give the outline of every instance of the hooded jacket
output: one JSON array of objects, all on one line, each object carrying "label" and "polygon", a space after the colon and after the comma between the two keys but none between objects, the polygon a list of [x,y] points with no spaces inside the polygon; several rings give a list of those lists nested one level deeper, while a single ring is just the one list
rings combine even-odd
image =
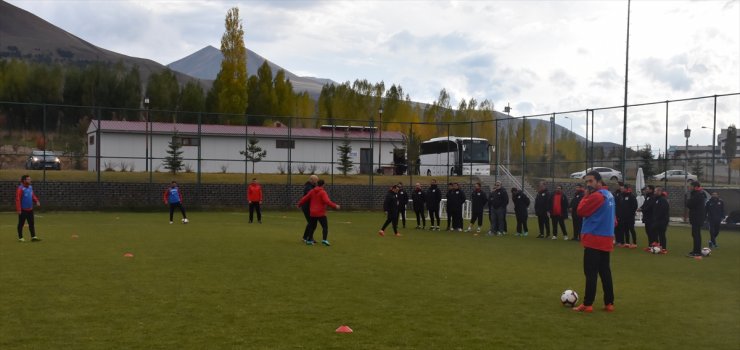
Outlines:
[{"label": "hooded jacket", "polygon": [[326,206],[329,206],[335,209],[337,208],[337,204],[331,201],[328,195],[322,186],[318,186],[313,189],[299,201],[298,206],[301,206],[306,203],[309,203],[310,207],[310,217],[322,217],[326,216]]},{"label": "hooded jacket", "polygon": [[256,183],[251,183],[248,187],[247,196],[248,202],[261,202],[263,199],[262,189],[260,185]]},{"label": "hooded jacket", "polygon": [[488,200],[486,194],[482,190],[478,189],[473,191],[471,195],[472,207],[472,212],[477,213],[482,213]]},{"label": "hooded jacket", "polygon": [[705,208],[707,219],[711,222],[720,222],[725,216],[724,207],[724,203],[722,199],[716,198],[710,198],[710,200],[706,202]]},{"label": "hooded jacket", "polygon": [[550,211],[551,207],[551,198],[549,193],[547,189],[538,192],[535,201],[535,211],[536,215],[546,215]]},{"label": "hooded jacket", "polygon": [[438,211],[439,207],[442,197],[441,191],[436,184],[432,184],[425,193],[425,202],[429,211]]},{"label": "hooded jacket", "polygon": [[514,204],[514,208],[516,217],[521,220],[526,220],[528,216],[528,208],[530,204],[530,200],[526,194],[521,191],[517,191],[517,193],[512,195],[512,200]]},{"label": "hooded jacket", "polygon": [[424,210],[425,200],[425,193],[419,186],[412,191],[411,199],[412,197],[413,206],[414,210]]},{"label": "hooded jacket", "polygon": [[689,220],[692,225],[698,225],[703,224],[706,215],[705,210],[705,206],[706,196],[705,196],[702,188],[691,191],[690,196],[685,206],[689,209]]}]

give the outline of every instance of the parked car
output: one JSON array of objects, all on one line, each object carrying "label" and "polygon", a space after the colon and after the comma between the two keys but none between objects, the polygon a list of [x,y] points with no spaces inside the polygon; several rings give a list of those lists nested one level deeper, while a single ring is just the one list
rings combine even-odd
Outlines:
[{"label": "parked car", "polygon": [[25,165],[26,169],[48,169],[61,170],[61,160],[57,157],[53,151],[33,150],[31,154],[27,159]]},{"label": "parked car", "polygon": [[592,168],[588,168],[586,171],[581,171],[570,174],[570,178],[581,179],[585,178],[586,173],[592,171],[592,169],[600,173],[600,174],[604,180],[618,181],[622,181],[623,177],[621,172],[611,168],[603,167],[596,167]]},{"label": "parked car", "polygon": [[697,176],[682,170],[668,170],[664,172],[656,175],[652,177],[652,179],[660,181],[667,179],[667,181],[682,181],[686,180],[688,182],[695,181],[699,181]]}]

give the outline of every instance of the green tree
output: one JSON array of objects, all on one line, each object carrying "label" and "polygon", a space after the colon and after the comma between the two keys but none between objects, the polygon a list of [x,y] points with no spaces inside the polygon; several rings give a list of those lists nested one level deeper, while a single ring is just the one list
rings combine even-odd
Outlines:
[{"label": "green tree", "polygon": [[[246,112],[248,103],[247,86],[247,81],[248,77],[246,68],[247,60],[246,48],[244,42],[244,33],[241,20],[239,16],[239,8],[233,7],[227,13],[225,21],[225,32],[222,37],[220,49],[223,55],[223,59],[221,63],[221,68],[214,83],[214,102],[217,107],[217,111],[221,113],[228,113],[240,115]],[[231,119],[238,119],[236,116]]]},{"label": "green tree", "polygon": [[172,113],[178,109],[180,93],[179,86],[175,75],[170,69],[166,69],[160,72],[150,75],[147,83],[146,94],[150,101],[150,108],[155,111],[150,114],[153,121],[171,121]]},{"label": "green tree", "polygon": [[248,141],[248,145],[246,151],[240,151],[240,154],[245,156],[245,161],[252,162],[253,166],[253,174],[255,171],[255,167],[256,163],[260,161],[266,157],[267,151],[258,146],[259,140],[253,135]]},{"label": "green tree", "polygon": [[644,173],[645,178],[649,178],[655,175],[656,173],[653,162],[654,160],[654,156],[651,149],[651,145],[648,144],[639,151],[640,162],[640,166],[643,170],[643,175]]},{"label": "green tree", "polygon": [[346,176],[348,172],[352,171],[354,165],[350,155],[352,151],[352,146],[351,146],[348,132],[345,132],[343,139],[341,144],[337,146],[337,150],[339,153],[339,164],[336,169],[343,173],[342,174]]},{"label": "green tree", "polygon": [[166,151],[167,155],[164,159],[163,163],[165,168],[169,170],[173,174],[177,174],[177,172],[181,171],[183,167],[183,159],[182,155],[183,151],[180,150],[182,146],[180,139],[178,136],[177,131],[173,136],[171,141],[169,141],[168,149]]},{"label": "green tree", "polygon": [[182,88],[180,99],[180,110],[184,111],[180,120],[184,122],[192,123],[197,122],[197,115],[205,110],[205,97],[203,89],[198,82],[190,81]]},{"label": "green tree", "polygon": [[727,161],[728,169],[728,184],[732,183],[731,182],[731,173],[733,160],[736,156],[737,142],[737,127],[733,124],[728,127],[727,132],[727,137],[725,143],[725,153]]},{"label": "green tree", "polygon": [[691,173],[697,176],[697,178],[701,179],[704,174],[704,166],[701,161],[702,160],[696,159],[694,159],[691,164]]}]

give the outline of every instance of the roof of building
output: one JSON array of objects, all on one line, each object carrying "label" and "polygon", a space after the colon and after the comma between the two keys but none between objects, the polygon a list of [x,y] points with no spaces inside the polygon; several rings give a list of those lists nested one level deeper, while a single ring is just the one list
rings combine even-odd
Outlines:
[{"label": "roof of building", "polygon": [[[283,125],[271,127],[259,126],[226,125],[202,124],[200,128],[201,135],[218,136],[239,136],[250,135],[274,138],[289,138],[330,139],[342,139],[346,131],[350,139],[368,139],[372,138],[378,140],[381,133],[373,128],[349,128],[345,126],[337,126],[333,131],[330,127],[314,128],[290,128]],[[101,120],[100,125],[101,132],[122,133],[147,133],[147,123],[142,121],[117,121]],[[171,134],[176,132],[181,135],[198,135],[198,124],[152,122],[149,126],[153,134]],[[395,131],[382,131],[382,137],[383,141],[396,141],[401,142],[405,140],[405,134]],[[97,121],[92,121],[88,128],[88,133],[96,132]]]}]

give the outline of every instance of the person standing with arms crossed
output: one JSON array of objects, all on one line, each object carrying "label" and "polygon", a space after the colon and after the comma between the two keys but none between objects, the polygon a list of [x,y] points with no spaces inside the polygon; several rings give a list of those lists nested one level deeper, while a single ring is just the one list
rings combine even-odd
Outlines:
[{"label": "person standing with arms crossed", "polygon": [[426,224],[425,209],[425,194],[421,187],[421,183],[416,183],[415,188],[412,193],[412,203],[416,218],[417,225],[415,229],[425,229]]},{"label": "person standing with arms crossed", "polygon": [[256,178],[253,178],[251,184],[248,186],[247,197],[249,205],[249,223],[253,223],[253,214],[256,209],[258,223],[262,224],[261,219],[261,206],[263,199],[263,194],[262,189]]},{"label": "person standing with arms crossed", "polygon": [[[425,202],[429,213],[430,223],[430,230],[440,231],[441,222],[439,213],[442,194],[439,188],[435,179],[431,179],[431,184],[425,193]],[[435,217],[436,219],[436,227],[435,224]]]},{"label": "person standing with arms crossed", "polygon": [[516,188],[511,188],[512,196],[512,200],[514,204],[514,208],[517,225],[516,228],[516,235],[519,236],[524,237],[528,236],[528,227],[527,223],[528,217],[528,208],[530,204],[530,201],[528,197],[524,192],[519,190]]},{"label": "person standing with arms crossed", "polygon": [[669,223],[670,215],[670,205],[666,198],[666,195],[661,186],[656,186],[654,192],[652,208],[652,222],[651,231],[655,240],[652,246],[657,246],[661,247],[661,254],[668,254],[667,245],[667,238],[666,234]]},{"label": "person standing with arms crossed", "polygon": [[718,237],[721,222],[725,216],[724,203],[722,199],[720,199],[717,192],[712,192],[710,200],[706,202],[705,208],[707,219],[709,224],[710,238],[708,245],[711,248],[719,248],[716,241],[717,235]]},{"label": "person standing with arms crossed", "polygon": [[[300,207],[303,213],[306,221],[306,226],[304,230],[303,239],[304,244],[309,240],[310,236],[310,202],[306,202]],[[319,179],[316,175],[311,175],[308,180],[304,185],[303,197],[305,196],[312,190],[316,187],[316,184]]]},{"label": "person standing with arms crossed", "polygon": [[706,202],[705,204],[706,198],[699,182],[693,181],[690,186],[691,189],[690,196],[685,206],[689,209],[689,219],[691,226],[692,232],[693,246],[692,250],[687,256],[692,257],[701,256],[701,226],[702,228],[706,215],[705,210]]},{"label": "person standing with arms crossed", "polygon": [[506,211],[509,200],[506,191],[502,187],[501,182],[497,181],[494,185],[494,189],[491,191],[488,202],[489,206],[489,218],[491,222],[491,228],[488,233],[489,236],[495,235],[500,236],[506,233]]},{"label": "person standing with arms crossed", "polygon": [[637,201],[629,184],[625,184],[618,197],[615,197],[615,201],[618,203],[617,208],[618,231],[623,237],[623,243],[622,247],[635,249],[637,246],[635,227],[635,216],[637,208]]},{"label": "person standing with arms crossed", "polygon": [[332,202],[323,187],[324,181],[319,179],[315,188],[313,189],[299,201],[298,205],[299,209],[303,205],[307,203],[310,205],[309,235],[306,241],[306,245],[313,245],[314,243],[313,235],[318,223],[320,223],[322,227],[322,243],[325,247],[331,245],[328,240],[328,222],[326,214],[326,207],[328,206],[338,210],[340,209],[340,205]]},{"label": "person standing with arms crossed", "polygon": [[385,236],[385,230],[388,225],[391,224],[394,231],[395,236],[400,237],[401,235],[398,231],[398,214],[399,206],[398,193],[398,189],[397,185],[393,185],[386,195],[383,206],[387,218],[382,227],[377,233],[381,236]]},{"label": "person standing with arms crossed", "polygon": [[577,208],[580,202],[584,196],[585,192],[581,184],[577,184],[575,191],[574,196],[571,200],[570,205],[572,221],[573,231],[573,241],[580,241],[580,236],[582,225],[582,219],[577,212]]},{"label": "person standing with arms crossed", "polygon": [[16,191],[15,202],[16,210],[18,217],[17,233],[19,242],[25,242],[23,235],[23,228],[26,222],[28,222],[29,229],[31,236],[31,242],[37,242],[42,240],[36,236],[34,218],[33,205],[35,204],[40,207],[42,205],[34,192],[31,184],[32,180],[29,175],[21,175],[20,183]]},{"label": "person standing with arms crossed", "polygon": [[587,193],[578,205],[577,211],[584,218],[581,237],[581,244],[584,248],[583,269],[586,280],[584,302],[572,310],[579,312],[592,312],[595,298],[598,278],[601,278],[604,297],[605,311],[610,312],[614,311],[614,303],[615,299],[610,264],[610,253],[613,249],[615,218],[615,203],[613,195],[601,185],[601,175],[594,170],[585,175]]},{"label": "person standing with arms crossed", "polygon": [[546,238],[550,236],[550,225],[549,221],[548,214],[551,209],[551,198],[544,181],[541,181],[538,186],[538,191],[537,195],[535,199],[535,213],[537,217],[538,221],[539,230],[539,234],[536,238]]},{"label": "person standing with arms crossed", "polygon": [[398,189],[399,211],[399,215],[402,222],[402,226],[405,230],[406,226],[406,207],[408,203],[409,197],[407,192],[403,189],[403,185],[400,181],[397,185]]},{"label": "person standing with arms crossed", "polygon": [[567,241],[568,239],[568,235],[565,224],[565,221],[568,217],[568,201],[566,196],[562,190],[562,186],[558,185],[552,197],[551,213],[551,217],[553,228],[553,235],[552,240],[556,240],[558,233],[558,227],[559,225],[563,232],[563,239]]},{"label": "person standing with arms crossed", "polygon": [[181,212],[182,216],[182,223],[187,225],[188,221],[185,210],[182,204],[182,194],[176,181],[172,181],[169,188],[164,191],[163,198],[165,205],[169,205],[169,223],[173,225],[173,216],[175,208],[179,208]]},{"label": "person standing with arms crossed", "polygon": [[477,222],[476,236],[480,232],[483,220],[483,214],[485,206],[487,202],[487,198],[486,194],[482,192],[480,183],[476,183],[473,193],[471,195],[472,209],[471,222],[465,232],[472,232],[472,226]]}]

